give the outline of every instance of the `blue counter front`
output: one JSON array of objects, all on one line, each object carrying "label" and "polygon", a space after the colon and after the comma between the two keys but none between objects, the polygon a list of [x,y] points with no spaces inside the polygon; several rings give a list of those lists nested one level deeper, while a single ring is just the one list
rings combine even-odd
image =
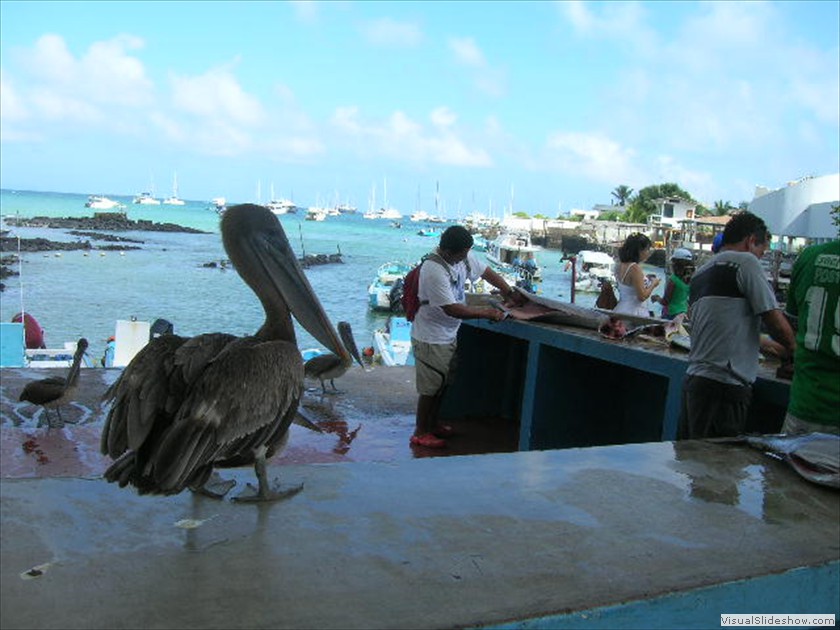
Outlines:
[{"label": "blue counter front", "polygon": [[[445,396],[441,415],[446,418],[480,416],[497,418],[499,422],[512,422],[519,426],[519,450],[535,450],[672,440],[676,437],[683,377],[687,366],[687,351],[669,348],[662,342],[635,338],[619,341],[607,340],[593,330],[510,320],[494,324],[481,319],[463,322],[460,330],[457,376]],[[780,430],[788,402],[789,382],[774,377],[776,366],[768,362],[760,367],[747,431],[773,434]]]}]

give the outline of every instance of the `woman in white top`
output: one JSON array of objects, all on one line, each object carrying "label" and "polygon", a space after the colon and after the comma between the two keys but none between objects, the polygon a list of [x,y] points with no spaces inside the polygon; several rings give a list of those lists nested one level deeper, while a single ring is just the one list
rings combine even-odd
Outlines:
[{"label": "woman in white top", "polygon": [[649,257],[651,253],[651,241],[645,234],[635,233],[628,236],[618,252],[620,262],[616,274],[619,284],[620,298],[613,312],[646,317],[650,316],[649,308],[645,303],[660,283],[660,278],[646,278],[641,266]]}]

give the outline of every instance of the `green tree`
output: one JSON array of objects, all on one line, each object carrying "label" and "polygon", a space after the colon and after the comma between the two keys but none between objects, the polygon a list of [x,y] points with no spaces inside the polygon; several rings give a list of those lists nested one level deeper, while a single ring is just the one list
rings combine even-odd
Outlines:
[{"label": "green tree", "polygon": [[657,210],[656,200],[663,198],[678,198],[688,201],[693,202],[691,195],[682,189],[675,183],[664,183],[659,185],[652,185],[641,189],[637,195],[631,201],[625,213],[625,220],[630,222],[643,223],[647,222],[647,217]]},{"label": "green tree", "polygon": [[719,200],[715,202],[713,207],[715,215],[720,216],[727,215],[729,211],[733,209],[729,201],[725,201]]},{"label": "green tree", "polygon": [[528,214],[522,211],[518,211],[514,213],[513,214],[514,217],[521,218],[525,219],[530,218]]},{"label": "green tree", "polygon": [[613,190],[611,194],[618,200],[620,206],[624,207],[634,192],[633,189],[625,185],[620,185]]},{"label": "green tree", "polygon": [[603,212],[598,216],[596,220],[605,221],[618,221],[625,220],[625,216],[626,212],[623,212],[619,210],[611,210]]}]

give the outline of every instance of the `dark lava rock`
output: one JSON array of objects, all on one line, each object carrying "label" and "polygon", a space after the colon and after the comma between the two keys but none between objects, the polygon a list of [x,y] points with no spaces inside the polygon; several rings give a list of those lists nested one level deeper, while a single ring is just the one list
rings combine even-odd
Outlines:
[{"label": "dark lava rock", "polygon": [[67,217],[63,218],[43,217],[23,218],[7,217],[6,222],[9,226],[18,227],[32,227],[75,230],[128,231],[130,230],[141,231],[171,232],[200,234],[209,233],[203,231],[170,223],[157,223],[147,220],[131,220],[123,213],[95,213],[93,217]]}]

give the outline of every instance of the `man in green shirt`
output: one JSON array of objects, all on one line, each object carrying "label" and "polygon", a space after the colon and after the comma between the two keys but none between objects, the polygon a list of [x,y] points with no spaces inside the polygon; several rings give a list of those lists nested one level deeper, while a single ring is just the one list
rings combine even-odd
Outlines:
[{"label": "man in green shirt", "polygon": [[840,295],[840,241],[836,240],[825,244],[808,247],[800,253],[793,268],[786,309],[787,314],[797,323],[793,381],[791,385],[788,411],[782,429],[784,433],[800,433],[819,432],[840,434],[840,307],[837,300]]}]

